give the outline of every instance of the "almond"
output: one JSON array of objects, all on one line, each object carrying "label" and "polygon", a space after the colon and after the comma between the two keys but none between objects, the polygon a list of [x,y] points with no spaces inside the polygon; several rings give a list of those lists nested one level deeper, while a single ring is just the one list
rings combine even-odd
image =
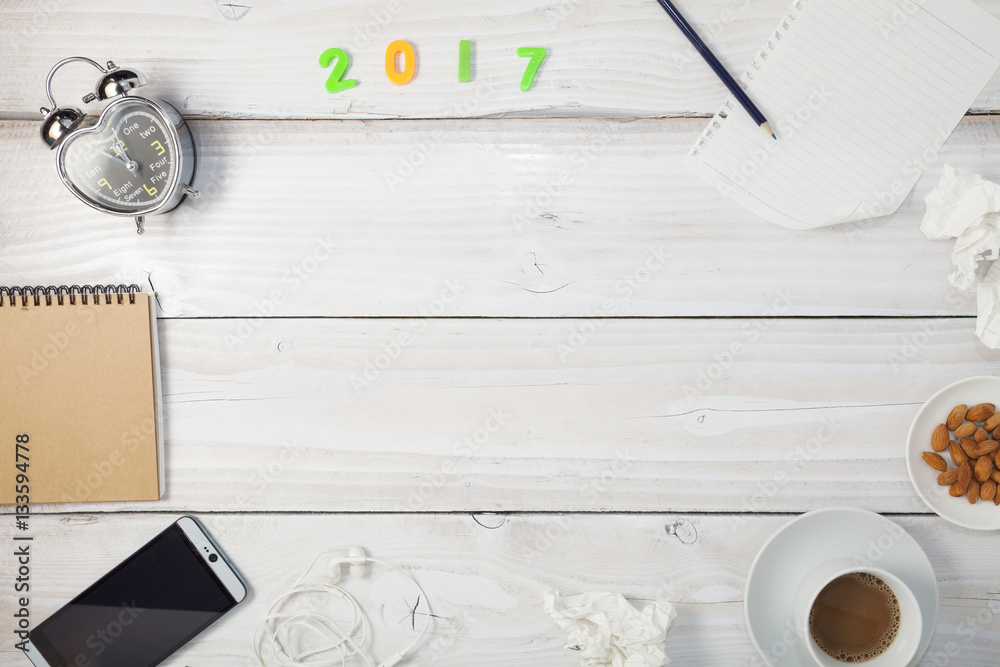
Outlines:
[{"label": "almond", "polygon": [[982,403],[968,409],[967,413],[965,417],[968,421],[977,422],[982,422],[988,419],[994,414],[996,405],[988,403]]},{"label": "almond", "polygon": [[963,439],[962,443],[962,447],[966,454],[971,458],[977,458],[992,454],[1000,448],[1000,442],[989,440],[977,443],[968,439]]},{"label": "almond", "polygon": [[974,475],[976,480],[981,483],[991,478],[991,476],[993,469],[993,462],[990,456],[980,456],[976,462],[974,470]]},{"label": "almond", "polygon": [[979,428],[973,435],[973,439],[977,442],[982,442],[989,439],[989,434],[987,430],[983,428]]},{"label": "almond", "polygon": [[972,479],[972,469],[966,461],[958,469],[958,475],[956,483],[961,489],[963,493],[968,489]]},{"label": "almond", "polygon": [[997,427],[997,428],[993,430],[992,435],[994,440],[1000,440],[1000,426]]},{"label": "almond", "polygon": [[961,465],[967,461],[968,457],[962,448],[952,440],[949,445],[949,453],[951,458],[956,465]]},{"label": "almond", "polygon": [[[932,433],[931,440],[932,449],[936,452],[941,452],[947,449],[949,440],[948,430],[945,424],[939,424]],[[975,426],[973,423],[973,429]]]},{"label": "almond", "polygon": [[[991,474],[991,479],[999,484],[1000,484],[1000,470],[994,470]],[[957,475],[956,478],[957,480]]]},{"label": "almond", "polygon": [[985,423],[983,427],[987,429],[985,430],[991,431],[995,430],[1000,424],[1000,412],[993,414]]},{"label": "almond", "polygon": [[978,482],[974,480],[972,480],[967,490],[967,499],[969,504],[973,504],[977,503],[980,499],[980,486]]},{"label": "almond", "polygon": [[991,480],[988,480],[981,485],[980,490],[980,498],[985,501],[989,501],[994,500],[996,492],[997,486],[995,482]]},{"label": "almond", "polygon": [[958,468],[951,468],[941,473],[937,479],[937,483],[942,486],[949,486],[955,483],[958,478]]},{"label": "almond", "polygon": [[962,488],[958,482],[955,482],[949,489],[949,495],[953,497],[961,497],[966,495],[967,488]]},{"label": "almond", "polygon": [[[948,465],[944,458],[939,454],[932,452],[924,452],[923,457],[925,461],[931,467],[939,472],[943,472],[948,469]],[[992,469],[992,461],[989,461],[991,469]],[[978,462],[977,464],[977,470],[978,468]]]},{"label": "almond", "polygon": [[996,492],[993,500],[995,505],[1000,506],[1000,492]]},{"label": "almond", "polygon": [[965,419],[968,411],[967,405],[963,404],[957,406],[951,411],[946,420],[946,425],[949,430],[954,430],[958,428]]},{"label": "almond", "polygon": [[966,421],[956,429],[954,434],[956,438],[961,438],[972,437],[977,430],[976,424],[972,422]]},{"label": "almond", "polygon": [[977,458],[976,456],[968,454],[971,451],[975,451],[976,443],[974,439],[970,438],[962,438],[959,442],[961,447],[969,458]]}]

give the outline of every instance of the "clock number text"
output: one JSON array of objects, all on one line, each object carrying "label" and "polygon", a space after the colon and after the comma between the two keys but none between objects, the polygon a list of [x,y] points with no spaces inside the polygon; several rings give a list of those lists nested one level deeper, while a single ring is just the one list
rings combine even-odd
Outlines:
[{"label": "clock number text", "polygon": [[[404,40],[395,40],[387,47],[385,58],[385,71],[390,81],[397,86],[407,85],[413,78],[416,68],[416,58],[414,50],[411,44]],[[404,65],[403,70],[399,72],[397,60],[399,55],[403,55]]]},{"label": "clock number text", "polygon": [[98,182],[98,186],[101,186],[106,187],[110,190],[112,190],[112,188],[109,183],[105,178],[101,178]]},{"label": "clock number text", "polygon": [[143,187],[150,196],[154,196],[158,193],[158,189],[154,187],[152,188],[145,184],[143,184]]},{"label": "clock number text", "polygon": [[129,150],[125,146],[123,141],[120,140],[111,146],[115,152],[117,156],[121,158],[126,158],[125,153]]},{"label": "clock number text", "polygon": [[156,148],[158,152],[157,151],[157,156],[161,156],[165,153],[165,149],[162,145],[160,141],[156,140],[151,143],[151,147]]},{"label": "clock number text", "polygon": [[325,68],[330,66],[335,61],[332,71],[326,82],[326,90],[330,93],[334,93],[353,88],[357,85],[357,81],[353,79],[345,79],[343,78],[350,64],[349,56],[341,48],[331,48],[324,51],[319,58],[319,63],[321,67]]},{"label": "clock number text", "polygon": [[516,50],[519,57],[529,57],[530,60],[521,81],[520,87],[523,92],[530,92],[534,78],[538,70],[546,56],[547,52],[545,48],[537,47],[521,47]]}]

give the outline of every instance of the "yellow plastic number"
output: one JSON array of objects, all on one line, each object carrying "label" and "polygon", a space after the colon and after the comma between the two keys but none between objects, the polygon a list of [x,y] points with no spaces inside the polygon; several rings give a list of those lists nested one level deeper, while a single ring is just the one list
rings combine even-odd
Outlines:
[{"label": "yellow plastic number", "polygon": [[124,145],[123,141],[119,141],[112,146],[113,149],[118,157],[123,158],[125,157],[125,153],[128,149]]},{"label": "yellow plastic number", "polygon": [[157,156],[161,156],[165,153],[165,149],[160,142],[157,140],[150,143],[151,147],[157,148]]},{"label": "yellow plastic number", "polygon": [[156,195],[158,191],[155,187],[151,188],[147,185],[143,184],[143,186],[146,191],[150,196],[154,196]]},{"label": "yellow plastic number", "polygon": [[99,188],[101,186],[106,187],[110,190],[113,191],[113,189],[105,178],[103,178],[98,181]]},{"label": "yellow plastic number", "polygon": [[[391,43],[386,50],[385,61],[385,70],[388,77],[392,83],[398,86],[406,85],[412,80],[415,73],[416,65],[416,59],[414,50],[411,44],[404,40],[396,40]],[[404,67],[402,71],[397,70],[397,58],[401,53],[404,59]]]}]

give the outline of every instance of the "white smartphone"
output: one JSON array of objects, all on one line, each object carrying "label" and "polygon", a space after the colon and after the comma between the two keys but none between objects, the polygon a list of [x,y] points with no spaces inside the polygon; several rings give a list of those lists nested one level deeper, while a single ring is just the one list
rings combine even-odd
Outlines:
[{"label": "white smartphone", "polygon": [[247,588],[243,580],[199,522],[186,515],[167,528],[111,571],[28,633],[25,654],[36,667],[152,667],[159,664],[178,649],[231,610],[246,597]]}]

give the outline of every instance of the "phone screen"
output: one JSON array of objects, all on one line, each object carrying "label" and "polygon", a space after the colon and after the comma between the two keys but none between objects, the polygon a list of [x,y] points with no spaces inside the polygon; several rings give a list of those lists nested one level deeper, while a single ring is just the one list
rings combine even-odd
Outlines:
[{"label": "phone screen", "polygon": [[36,650],[54,667],[151,667],[158,664],[185,643],[218,619],[238,603],[218,580],[179,526],[173,524],[125,561],[30,632],[29,637]]}]

